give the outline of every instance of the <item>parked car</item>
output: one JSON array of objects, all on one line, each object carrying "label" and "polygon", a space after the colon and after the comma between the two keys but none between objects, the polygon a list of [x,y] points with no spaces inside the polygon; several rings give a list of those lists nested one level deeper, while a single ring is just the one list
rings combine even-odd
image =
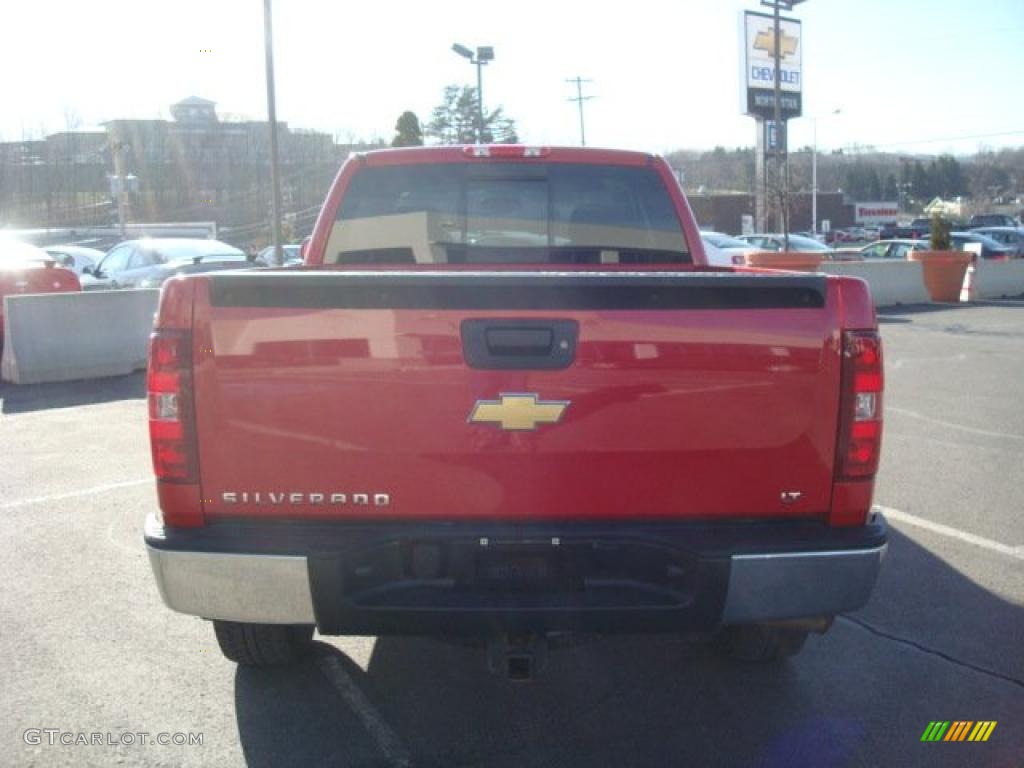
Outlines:
[{"label": "parked car", "polygon": [[81,278],[85,273],[84,271],[86,267],[94,268],[105,256],[104,252],[97,249],[75,245],[56,245],[54,246],[47,246],[43,249],[55,260],[57,264],[73,271]]},{"label": "parked car", "polygon": [[[296,275],[277,270],[193,275],[166,284],[151,342],[148,416],[157,491],[143,534],[161,597],[174,610],[209,619],[224,656],[246,666],[286,665],[311,652],[314,629],[325,635],[461,635],[488,644],[491,667],[518,681],[533,677],[551,635],[609,633],[715,633],[724,650],[745,661],[778,661],[799,651],[810,631],[825,632],[836,615],[863,607],[875,585],[887,539],[885,518],[871,503],[882,435],[882,346],[867,282],[843,275],[681,271],[680,265],[704,264],[693,216],[666,161],[637,152],[476,145],[376,151],[349,157],[328,194],[306,257],[311,266],[338,267]],[[396,212],[420,224],[396,227]]]},{"label": "parked car", "polygon": [[919,217],[912,220],[909,225],[909,237],[912,239],[920,239],[929,237],[931,232],[931,219],[926,217]]},{"label": "parked car", "polygon": [[876,237],[876,233],[869,232],[867,229],[860,227],[851,227],[849,228],[835,230],[833,241],[836,244],[857,244],[870,241]]},{"label": "parked car", "polygon": [[[284,259],[283,265],[288,266],[302,263],[301,248],[301,244],[283,244],[282,248]],[[274,246],[269,246],[260,251],[255,260],[258,265],[265,266],[282,266],[277,264],[274,255]]]},{"label": "parked car", "polygon": [[[815,239],[794,234],[789,234],[789,250],[795,252],[821,252],[825,259],[831,259],[835,254],[835,250]],[[749,244],[759,251],[782,251],[784,247],[784,234],[756,234],[740,236],[736,239]]]},{"label": "parked car", "polygon": [[207,239],[165,238],[147,238],[123,242],[111,249],[95,268],[84,270],[83,287],[86,291],[123,288],[156,288],[173,275],[206,272],[214,270],[247,268],[251,266],[243,251],[220,241]]},{"label": "parked car", "polygon": [[983,234],[972,232],[951,232],[950,237],[954,249],[960,251],[966,250],[965,245],[972,244],[981,244],[981,258],[988,260],[1004,260],[1016,257],[1016,246],[1007,246]]},{"label": "parked car", "polygon": [[876,241],[856,251],[857,258],[864,260],[906,260],[910,252],[916,250],[927,250],[929,246],[928,240],[916,239],[890,239]]},{"label": "parked car", "polygon": [[17,295],[81,291],[81,285],[77,275],[71,270],[58,266],[54,258],[36,246],[11,239],[0,237],[0,351],[2,351],[4,333],[3,308],[5,296]]},{"label": "parked car", "polygon": [[879,228],[878,235],[879,240],[901,239],[905,238],[901,231],[905,228],[899,224],[894,222],[882,224]]},{"label": "parked car", "polygon": [[926,226],[922,227],[920,223],[922,219],[917,219],[918,224],[912,226],[910,223],[891,223],[882,225],[879,229],[878,234],[878,240],[905,239],[918,239],[927,238],[930,234],[930,223]]},{"label": "parked car", "polygon": [[746,242],[725,234],[713,231],[701,231],[700,235],[704,244],[706,256],[710,265],[719,266],[731,266],[745,263],[745,254],[759,251],[759,249]]},{"label": "parked car", "polygon": [[1020,222],[1008,215],[991,213],[987,214],[979,214],[971,217],[968,224],[968,229],[974,229],[984,227],[1007,227],[1016,228],[1020,226]]},{"label": "parked car", "polygon": [[1015,249],[1014,258],[1020,258],[1024,257],[1024,228],[1014,227],[992,226],[994,227],[982,227],[970,230],[971,232],[988,237],[1006,247]]}]

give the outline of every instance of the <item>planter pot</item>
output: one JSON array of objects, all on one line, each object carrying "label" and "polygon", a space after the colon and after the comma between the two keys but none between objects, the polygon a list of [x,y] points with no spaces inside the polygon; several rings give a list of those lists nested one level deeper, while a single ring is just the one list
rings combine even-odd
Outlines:
[{"label": "planter pot", "polygon": [[971,253],[956,251],[911,251],[908,255],[910,260],[921,262],[924,283],[932,301],[939,302],[958,303],[966,274],[973,257]]},{"label": "planter pot", "polygon": [[746,255],[746,262],[748,266],[772,269],[796,271],[817,271],[822,261],[822,254],[813,252],[756,252]]}]

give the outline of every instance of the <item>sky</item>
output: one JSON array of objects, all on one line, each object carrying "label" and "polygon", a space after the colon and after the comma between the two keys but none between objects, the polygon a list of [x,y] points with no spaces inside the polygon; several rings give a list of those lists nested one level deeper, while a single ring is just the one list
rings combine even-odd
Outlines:
[{"label": "sky", "polygon": [[[451,51],[451,43],[494,46],[496,60],[484,70],[484,106],[503,106],[526,143],[555,145],[579,143],[579,119],[568,78],[587,77],[585,112],[587,144],[658,152],[753,145],[754,121],[740,113],[740,11],[759,9],[756,0],[634,0],[612,3],[572,0],[503,2],[331,2],[327,0],[276,0],[273,17],[278,117],[292,127],[325,130],[344,140],[390,138],[400,112],[411,109],[426,123],[446,84],[475,84],[475,67]],[[1024,0],[808,0],[791,13],[803,24],[804,117],[790,123],[790,148],[812,144],[816,125],[819,151],[874,146],[887,151],[914,153],[972,153],[982,148],[1024,145]],[[0,138],[9,141],[117,118],[169,118],[168,105],[192,94],[215,100],[221,113],[266,120],[262,0],[90,0],[5,0],[0,58],[5,100],[0,113]]]}]

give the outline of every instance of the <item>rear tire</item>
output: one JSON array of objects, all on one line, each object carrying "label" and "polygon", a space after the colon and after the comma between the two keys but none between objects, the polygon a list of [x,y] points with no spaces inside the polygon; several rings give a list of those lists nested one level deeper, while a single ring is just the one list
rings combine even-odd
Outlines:
[{"label": "rear tire", "polygon": [[294,663],[308,655],[312,647],[313,625],[284,625],[256,624],[214,620],[214,629],[220,649],[226,658],[244,666],[280,666]]},{"label": "rear tire", "polygon": [[807,630],[797,630],[761,624],[753,624],[724,627],[716,639],[717,646],[724,654],[733,660],[750,663],[765,663],[778,662],[795,655],[802,649],[808,635]]}]

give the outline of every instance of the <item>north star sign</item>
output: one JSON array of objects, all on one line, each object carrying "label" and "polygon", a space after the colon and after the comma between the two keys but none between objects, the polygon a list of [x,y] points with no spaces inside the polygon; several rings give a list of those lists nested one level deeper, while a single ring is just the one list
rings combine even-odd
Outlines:
[{"label": "north star sign", "polygon": [[[741,83],[741,109],[745,114],[765,118],[774,118],[775,63],[774,58],[776,44],[773,17],[767,14],[747,11],[741,13],[742,76]],[[780,106],[783,119],[788,119],[802,114],[802,50],[801,27],[799,20],[784,18],[780,20],[780,32],[778,44],[780,60]]]}]

